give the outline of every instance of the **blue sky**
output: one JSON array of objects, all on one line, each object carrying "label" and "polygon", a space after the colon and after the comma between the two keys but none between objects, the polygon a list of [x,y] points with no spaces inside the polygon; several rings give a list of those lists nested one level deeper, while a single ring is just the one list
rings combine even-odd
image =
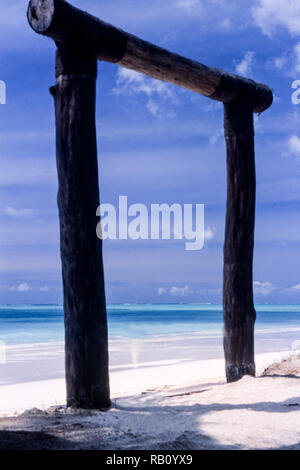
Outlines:
[{"label": "blue sky", "polygon": [[[97,121],[101,198],[102,202],[116,203],[119,195],[128,195],[128,203],[194,203],[205,204],[205,223],[208,236],[203,251],[186,252],[182,241],[105,241],[104,256],[108,302],[221,302],[222,274],[226,187],[225,157],[222,105],[191,92],[145,78],[129,75],[116,65],[100,63],[97,87]],[[271,109],[256,119],[257,206],[254,276],[255,299],[257,303],[300,303],[300,105],[291,104],[292,82],[300,78],[300,0],[242,0],[151,0],[73,0],[73,4],[140,37],[208,65],[215,66],[267,83],[274,90],[275,101]],[[27,0],[2,0],[0,23],[0,77],[7,85],[7,103],[0,108],[0,303],[58,303],[62,301],[56,198],[57,186],[55,158],[54,111],[48,88],[54,83],[54,45],[52,41],[38,36],[27,25],[26,14]]]}]

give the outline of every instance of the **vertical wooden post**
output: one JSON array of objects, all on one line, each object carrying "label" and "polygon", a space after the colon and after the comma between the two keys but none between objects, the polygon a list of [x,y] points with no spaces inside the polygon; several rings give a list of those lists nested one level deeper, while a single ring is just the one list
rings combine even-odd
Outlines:
[{"label": "vertical wooden post", "polygon": [[250,96],[249,99],[241,99],[224,105],[224,122],[227,151],[227,204],[224,258],[223,310],[224,314],[224,346],[227,382],[232,382],[238,380],[244,375],[255,375],[254,346],[254,325],[256,317],[253,301],[253,261],[256,183],[255,174],[254,132],[253,117],[253,105]]},{"label": "vertical wooden post", "polygon": [[108,350],[106,309],[101,241],[96,237],[96,211],[99,203],[98,171],[95,120],[95,87],[97,71],[97,54],[81,50],[81,54],[74,56],[69,45],[60,45],[57,52],[56,70],[57,82],[51,90],[55,100],[56,126],[57,165],[59,184],[58,201],[60,224],[61,255],[64,295],[66,372],[67,406],[94,409],[108,408],[110,404],[108,368]]}]

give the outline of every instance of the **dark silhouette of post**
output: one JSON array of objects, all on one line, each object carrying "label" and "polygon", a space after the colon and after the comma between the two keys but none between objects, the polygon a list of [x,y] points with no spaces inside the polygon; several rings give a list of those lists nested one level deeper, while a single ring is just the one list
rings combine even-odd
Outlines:
[{"label": "dark silhouette of post", "polygon": [[58,198],[62,268],[64,295],[66,383],[67,389],[67,405],[76,408],[108,408],[110,404],[108,369],[108,360],[107,327],[102,252],[102,242],[96,237],[96,211],[99,204],[98,169],[95,118],[95,86],[97,71],[97,58],[92,48],[74,56],[68,45],[63,44],[58,47],[56,61],[56,86],[50,89],[55,99],[57,164],[59,185]]},{"label": "dark silhouette of post", "polygon": [[272,104],[273,94],[268,86],[200,63],[170,52],[119,29],[72,6],[64,0],[31,0],[28,9],[28,21],[33,30],[54,40],[58,47],[57,74],[57,84],[54,90],[56,106],[58,172],[60,185],[59,200],[61,231],[61,251],[64,281],[66,332],[66,368],[68,395],[68,404],[75,406],[94,407],[109,406],[109,393],[107,363],[107,339],[104,288],[101,245],[96,239],[96,207],[98,203],[98,191],[95,124],[94,120],[96,63],[97,59],[115,63],[121,66],[188,89],[224,103],[225,113],[225,132],[227,152],[228,187],[225,243],[224,250],[224,281],[223,294],[225,330],[224,341],[227,381],[234,381],[246,374],[255,375],[254,350],[254,332],[255,312],[253,304],[253,289],[252,274],[255,209],[255,176],[253,114],[265,111]]},{"label": "dark silhouette of post", "polygon": [[244,375],[255,375],[254,348],[254,324],[256,315],[253,303],[253,281],[252,277],[253,265],[255,206],[256,181],[255,173],[253,106],[250,93],[238,100],[224,106],[224,122],[227,151],[227,201],[224,255],[223,311],[224,317],[224,346],[227,381],[232,382],[238,380]]}]

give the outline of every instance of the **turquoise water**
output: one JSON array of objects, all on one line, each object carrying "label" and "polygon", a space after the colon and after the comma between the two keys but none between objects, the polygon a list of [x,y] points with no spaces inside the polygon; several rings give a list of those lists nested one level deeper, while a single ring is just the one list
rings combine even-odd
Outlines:
[{"label": "turquoise water", "polygon": [[[161,305],[108,305],[109,339],[144,337],[173,334],[178,335],[189,334],[222,335],[222,307],[218,305],[184,305],[165,304]],[[21,344],[62,341],[64,336],[63,321],[63,308],[59,306],[48,305],[40,306],[11,306],[0,306],[0,340],[8,344]],[[300,331],[300,305],[256,305],[257,314],[256,331],[260,331],[278,333],[286,331]]]}]

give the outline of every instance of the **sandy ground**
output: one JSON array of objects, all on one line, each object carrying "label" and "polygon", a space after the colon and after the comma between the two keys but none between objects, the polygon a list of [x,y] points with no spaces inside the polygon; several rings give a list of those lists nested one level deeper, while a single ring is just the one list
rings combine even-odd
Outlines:
[{"label": "sandy ground", "polygon": [[[224,358],[195,360],[192,352],[182,351],[183,346],[179,347],[176,339],[172,348],[172,340],[154,347],[152,340],[150,350],[143,342],[143,353],[138,353],[139,348],[132,347],[133,353],[123,354],[124,346],[120,344],[113,346],[115,355],[110,366],[110,384],[112,398],[131,395],[136,395],[148,390],[171,386],[186,386],[214,381],[225,383],[225,367]],[[35,408],[45,410],[51,406],[65,404],[65,386],[63,356],[63,344],[41,344],[19,346],[9,349],[7,363],[1,368],[2,372],[0,384],[0,417],[17,415],[28,409]],[[291,352],[283,352],[279,353],[264,353],[256,356],[257,371],[260,375],[267,366],[288,356]],[[189,340],[185,339],[183,343],[184,347]],[[167,359],[160,360],[161,356]]]},{"label": "sandy ground", "polygon": [[[35,406],[40,402],[42,410],[33,409],[13,418],[1,418],[0,423],[0,449],[185,449],[300,449],[300,358],[294,354],[283,362],[278,361],[287,355],[269,354],[257,356],[258,372],[269,366],[265,373],[270,375],[254,378],[248,376],[233,384],[225,384],[223,374],[224,360],[193,361],[140,365],[112,373],[113,405],[108,412],[91,412],[67,410],[62,405],[47,409],[47,388],[57,391],[57,403],[64,404],[63,383],[61,379],[2,386],[0,390],[0,403],[4,412],[3,400],[11,399],[10,405],[20,405],[20,396],[27,397],[30,392]],[[279,363],[270,366],[276,359]],[[13,390],[14,386],[16,395],[13,399]],[[130,388],[136,389],[129,393]]]}]

